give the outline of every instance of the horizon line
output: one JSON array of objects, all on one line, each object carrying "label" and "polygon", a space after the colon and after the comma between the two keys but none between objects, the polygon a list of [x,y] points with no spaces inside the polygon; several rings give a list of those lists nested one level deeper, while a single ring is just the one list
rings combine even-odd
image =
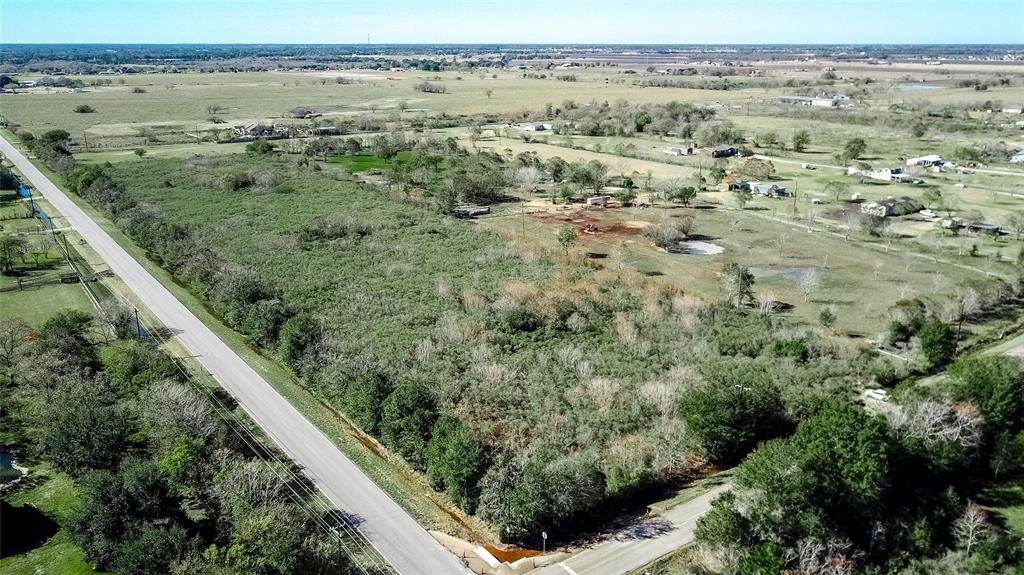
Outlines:
[{"label": "horizon line", "polygon": [[0,46],[194,46],[198,45],[219,46],[711,46],[778,47],[803,46],[826,47],[895,46],[946,46],[950,47],[967,46],[1018,47],[1024,50],[1024,43],[990,42],[914,43],[894,42],[863,42],[817,43],[688,43],[596,42],[405,42],[368,43],[356,42],[339,43],[297,42],[176,42],[171,43],[163,42],[8,42],[0,41]]}]

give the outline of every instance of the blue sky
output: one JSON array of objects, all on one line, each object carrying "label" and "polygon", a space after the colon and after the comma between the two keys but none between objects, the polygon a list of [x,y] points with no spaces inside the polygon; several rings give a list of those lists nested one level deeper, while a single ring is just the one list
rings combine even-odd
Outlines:
[{"label": "blue sky", "polygon": [[0,43],[363,43],[369,32],[374,43],[892,43],[1024,43],[1024,0],[719,0],[596,0],[442,1],[416,0],[0,0]]}]

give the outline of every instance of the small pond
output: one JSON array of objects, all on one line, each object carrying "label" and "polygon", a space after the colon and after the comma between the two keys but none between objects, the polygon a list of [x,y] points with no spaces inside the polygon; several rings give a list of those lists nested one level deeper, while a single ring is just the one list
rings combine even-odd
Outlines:
[{"label": "small pond", "polygon": [[815,272],[817,268],[810,266],[792,266],[762,267],[754,266],[749,268],[750,272],[756,277],[762,277],[766,278],[779,277],[799,283],[806,277]]},{"label": "small pond", "polygon": [[7,483],[16,479],[22,475],[21,471],[13,467],[14,459],[13,454],[5,452],[0,452],[0,484]]},{"label": "small pond", "polygon": [[666,248],[668,252],[672,253],[692,255],[715,255],[723,253],[725,251],[723,247],[712,243],[702,241],[690,240],[677,242],[676,246],[670,246]]},{"label": "small pond", "polygon": [[928,90],[939,89],[943,86],[930,85],[926,84],[903,84],[899,86],[901,91],[923,91]]}]

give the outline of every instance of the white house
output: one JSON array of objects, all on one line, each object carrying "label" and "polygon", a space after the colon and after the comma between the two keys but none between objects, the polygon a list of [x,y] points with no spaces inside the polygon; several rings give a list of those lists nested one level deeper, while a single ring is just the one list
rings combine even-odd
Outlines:
[{"label": "white house", "polygon": [[543,123],[538,122],[536,123],[530,123],[523,126],[523,129],[526,131],[539,132],[547,130],[547,126]]},{"label": "white house", "polygon": [[913,166],[928,167],[942,164],[943,161],[940,155],[934,154],[920,157],[910,158],[906,160],[906,166],[912,167]]},{"label": "white house", "polygon": [[664,154],[671,156],[687,156],[692,155],[694,151],[692,147],[669,147],[664,149]]}]

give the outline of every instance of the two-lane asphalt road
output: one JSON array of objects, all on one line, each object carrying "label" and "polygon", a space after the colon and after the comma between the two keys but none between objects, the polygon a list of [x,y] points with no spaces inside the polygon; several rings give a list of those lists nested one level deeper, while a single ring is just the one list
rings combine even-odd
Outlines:
[{"label": "two-lane asphalt road", "polygon": [[360,517],[359,531],[401,575],[444,575],[469,573],[462,563],[448,552],[384,492],[343,455],[333,443],[196,317],[9,142],[0,137],[0,150],[68,221],[136,295],[238,402],[252,418],[283,451],[303,468],[305,473],[337,508]]},{"label": "two-lane asphalt road", "polygon": [[692,543],[698,519],[708,512],[714,499],[731,487],[728,485],[721,485],[694,499],[670,509],[664,513],[623,529],[604,542],[570,557],[561,562],[533,571],[528,575],[621,575],[639,568],[675,550]]}]

